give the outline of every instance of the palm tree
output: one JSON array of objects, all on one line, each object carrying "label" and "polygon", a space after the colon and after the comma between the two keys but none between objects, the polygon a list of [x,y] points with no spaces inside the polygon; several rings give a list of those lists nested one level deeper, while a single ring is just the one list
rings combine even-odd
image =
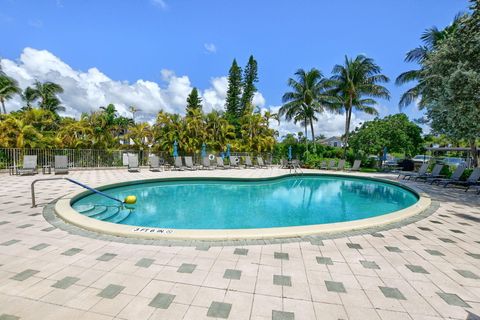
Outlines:
[{"label": "palm tree", "polygon": [[3,73],[4,72],[0,73],[0,102],[2,106],[3,113],[6,114],[6,110],[5,103],[8,100],[12,99],[15,94],[20,94],[21,90],[18,86],[18,85],[17,81],[12,78]]},{"label": "palm tree", "polygon": [[331,99],[332,106],[340,112],[345,112],[346,117],[345,122],[344,149],[344,157],[346,156],[350,127],[351,117],[353,109],[373,115],[377,115],[378,111],[373,106],[378,103],[372,98],[377,98],[390,99],[390,92],[383,86],[379,84],[389,82],[389,78],[381,73],[381,69],[373,60],[362,55],[358,55],[355,59],[349,59],[346,55],[344,65],[335,65],[333,69],[330,85],[332,86],[331,93],[332,101]]},{"label": "palm tree", "polygon": [[423,88],[423,83],[421,77],[423,67],[422,65],[427,55],[436,49],[442,41],[451,36],[459,26],[462,15],[457,15],[452,23],[440,31],[436,26],[425,30],[421,36],[422,45],[407,52],[404,61],[407,62],[414,62],[420,65],[420,69],[406,71],[398,76],[395,81],[395,85],[402,85],[409,82],[417,81],[417,84],[403,93],[399,102],[399,107],[401,109],[409,105],[421,96]]},{"label": "palm tree", "polygon": [[293,90],[284,94],[282,98],[283,104],[279,111],[279,116],[285,116],[286,120],[289,121],[294,120],[294,122],[299,122],[301,117],[305,128],[305,137],[307,133],[307,125],[310,124],[313,144],[315,139],[314,130],[315,114],[319,112],[323,112],[327,104],[326,86],[328,82],[319,70],[312,68],[311,70],[307,71],[300,69],[295,73],[297,80],[291,78],[288,80],[288,84]]},{"label": "palm tree", "polygon": [[63,93],[63,88],[59,85],[55,83],[51,82],[46,82],[42,83],[38,81],[35,81],[33,90],[34,90],[31,94],[40,100],[39,108],[49,110],[57,114],[58,111],[65,111],[65,107],[61,106],[61,102],[57,96],[59,94]]},{"label": "palm tree", "polygon": [[37,91],[34,89],[30,87],[28,87],[23,91],[22,96],[22,98],[25,102],[26,104],[26,108],[24,109],[31,109],[32,107],[33,102],[39,97]]}]

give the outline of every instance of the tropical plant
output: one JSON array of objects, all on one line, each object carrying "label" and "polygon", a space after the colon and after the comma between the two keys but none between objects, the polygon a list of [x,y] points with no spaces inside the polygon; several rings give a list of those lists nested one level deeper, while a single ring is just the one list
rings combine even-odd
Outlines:
[{"label": "tropical plant", "polygon": [[388,77],[381,73],[381,69],[372,59],[359,54],[355,59],[351,59],[345,56],[344,64],[334,66],[330,83],[331,89],[331,99],[332,107],[338,111],[345,114],[344,154],[346,157],[346,150],[348,146],[351,118],[354,109],[372,115],[377,115],[378,111],[373,107],[378,103],[374,98],[390,99],[390,92],[380,83],[385,83],[389,81]]},{"label": "tropical plant", "polygon": [[31,96],[35,97],[40,99],[39,107],[42,109],[48,110],[56,114],[60,111],[65,111],[65,107],[61,105],[61,101],[58,97],[59,94],[63,93],[63,88],[59,85],[55,83],[51,82],[43,82],[35,81],[33,91],[30,92]]},{"label": "tropical plant", "polygon": [[16,80],[8,76],[2,72],[1,74],[0,72],[0,101],[4,115],[6,112],[5,102],[8,100],[12,99],[14,95],[19,94],[21,93],[21,89],[18,86],[18,84]]}]

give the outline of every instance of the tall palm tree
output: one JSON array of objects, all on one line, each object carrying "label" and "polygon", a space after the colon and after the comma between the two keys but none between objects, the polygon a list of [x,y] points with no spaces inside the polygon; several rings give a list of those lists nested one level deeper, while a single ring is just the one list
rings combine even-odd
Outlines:
[{"label": "tall palm tree", "polygon": [[283,104],[279,111],[279,116],[285,116],[286,120],[289,121],[293,120],[297,123],[302,117],[305,130],[305,136],[307,132],[307,126],[309,123],[313,142],[315,141],[314,131],[315,113],[323,112],[327,105],[327,97],[326,90],[328,81],[319,70],[312,68],[311,70],[307,71],[300,69],[295,72],[297,79],[289,78],[288,84],[293,90],[284,94],[282,98]]},{"label": "tall palm tree", "polygon": [[451,36],[459,26],[460,19],[462,18],[462,15],[457,15],[452,23],[448,26],[441,30],[436,27],[432,27],[424,31],[420,38],[424,44],[407,52],[404,61],[407,62],[414,62],[420,65],[420,69],[410,70],[402,73],[396,78],[395,83],[397,85],[402,85],[409,82],[417,81],[416,85],[409,89],[403,93],[399,102],[399,107],[401,109],[409,105],[421,96],[423,88],[423,83],[421,78],[422,70],[422,65],[427,55],[435,50],[441,42]]},{"label": "tall palm tree", "polygon": [[23,92],[22,94],[22,98],[25,102],[26,104],[26,108],[24,109],[31,109],[32,107],[33,102],[39,98],[38,93],[36,90],[31,87],[27,87]]},{"label": "tall palm tree", "polygon": [[63,88],[59,85],[55,83],[51,82],[46,82],[42,83],[38,81],[35,81],[33,90],[34,90],[33,94],[40,99],[39,108],[49,110],[55,113],[59,111],[65,111],[65,107],[61,106],[61,102],[57,96],[59,94],[63,93]]},{"label": "tall palm tree", "polygon": [[12,99],[15,94],[20,94],[21,90],[18,86],[18,85],[17,81],[12,78],[1,72],[0,75],[0,102],[2,106],[3,113],[6,114],[6,110],[5,103],[8,100]]},{"label": "tall palm tree", "polygon": [[378,113],[374,106],[377,102],[372,98],[377,98],[390,99],[390,92],[380,83],[385,83],[389,81],[388,77],[381,73],[381,69],[373,60],[362,55],[358,55],[355,59],[351,59],[345,56],[345,60],[343,65],[335,65],[333,69],[330,85],[332,86],[331,93],[333,106],[340,112],[345,112],[344,158],[345,157],[347,148],[350,128],[351,116],[354,109],[368,114],[377,115]]}]

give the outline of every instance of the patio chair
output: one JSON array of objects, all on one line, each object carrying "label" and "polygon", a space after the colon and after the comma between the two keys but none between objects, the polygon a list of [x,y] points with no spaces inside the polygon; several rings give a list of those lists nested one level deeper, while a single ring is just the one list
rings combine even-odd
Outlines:
[{"label": "patio chair", "polygon": [[35,155],[25,155],[23,160],[23,164],[22,168],[19,168],[17,172],[21,175],[32,175],[37,173],[37,156]]},{"label": "patio chair", "polygon": [[329,168],[327,169],[332,170],[337,170],[338,166],[338,164],[336,164],[336,160],[330,160],[329,164]]},{"label": "patio chair", "polygon": [[192,157],[190,156],[185,156],[184,159],[185,163],[185,167],[190,170],[197,170],[196,166],[193,163]]},{"label": "patio chair", "polygon": [[54,173],[57,174],[67,174],[69,173],[68,166],[68,157],[63,155],[56,155],[54,161]]},{"label": "patio chair", "polygon": [[320,164],[319,168],[322,169],[326,169],[327,167],[327,162],[326,161],[322,161]]},{"label": "patio chair", "polygon": [[353,165],[352,167],[347,170],[349,171],[360,171],[361,160],[355,160]]},{"label": "patio chair", "polygon": [[426,183],[432,179],[438,179],[442,177],[442,176],[440,173],[443,168],[444,165],[442,164],[436,164],[432,170],[432,172],[430,173],[426,173],[422,175],[418,175],[414,177],[414,181],[416,181],[419,179],[425,180]]},{"label": "patio chair", "polygon": [[173,170],[178,170],[183,171],[184,169],[183,170],[182,158],[180,157],[175,157],[174,162],[174,166]]},{"label": "patio chair", "polygon": [[253,164],[250,156],[246,156],[245,158],[245,162],[244,164],[247,169],[247,167],[254,168],[255,168]]},{"label": "patio chair", "polygon": [[202,162],[202,169],[204,169],[208,170],[213,169],[210,163],[210,160],[208,156],[204,156],[206,157],[203,157]]},{"label": "patio chair", "polygon": [[[476,167],[478,168],[475,168],[467,179],[466,181],[462,181],[450,182],[456,185],[462,186],[465,188],[465,192],[467,192],[470,187],[473,186],[478,185],[480,178],[480,167]],[[444,186],[446,187],[448,184],[448,183]]]},{"label": "patio chair", "polygon": [[344,159],[340,159],[338,163],[338,166],[334,169],[339,170],[343,170],[345,166],[345,161]]},{"label": "patio chair", "polygon": [[138,155],[136,154],[129,154],[128,157],[128,172],[138,172],[140,171],[138,159]]},{"label": "patio chair", "polygon": [[219,168],[226,169],[227,167],[224,163],[224,159],[221,157],[216,157],[216,167]]},{"label": "patio chair", "polygon": [[281,168],[284,169],[285,169],[289,167],[288,160],[285,159],[281,159]]},{"label": "patio chair", "polygon": [[257,156],[257,164],[259,168],[263,168],[267,169],[268,167],[264,162],[263,158],[261,156]]},{"label": "patio chair", "polygon": [[398,176],[397,179],[399,179],[402,175],[404,180],[408,177],[409,179],[413,176],[416,176],[423,175],[427,172],[429,165],[428,163],[423,163],[421,167],[419,168],[418,172],[400,171]]},{"label": "patio chair", "polygon": [[471,188],[475,190],[476,190],[477,195],[480,195],[480,185],[476,184],[478,185],[469,186],[466,190],[467,191]]},{"label": "patio chair", "polygon": [[462,175],[465,170],[466,169],[464,165],[459,165],[455,170],[450,177],[451,178],[446,178],[440,179],[442,178],[436,179],[432,179],[431,184],[435,183],[438,185],[442,185],[446,187],[450,184],[458,182],[462,182],[460,180]]},{"label": "patio chair", "polygon": [[239,163],[240,165],[240,160],[238,156],[231,156],[230,155],[229,160],[230,167],[237,168],[239,169],[240,168]]},{"label": "patio chair", "polygon": [[150,171],[155,172],[159,172],[160,170],[160,162],[158,156],[154,155],[153,154],[150,158]]}]

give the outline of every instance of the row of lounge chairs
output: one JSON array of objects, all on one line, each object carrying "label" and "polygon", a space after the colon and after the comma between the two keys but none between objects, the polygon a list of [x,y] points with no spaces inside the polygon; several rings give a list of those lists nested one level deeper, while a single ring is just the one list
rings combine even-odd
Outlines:
[{"label": "row of lounge chairs", "polygon": [[[192,170],[203,169],[207,170],[214,169],[220,169],[239,168],[243,167],[248,168],[268,168],[261,156],[256,157],[256,164],[254,164],[250,156],[246,156],[242,165],[239,156],[230,156],[227,165],[222,157],[216,157],[212,160],[208,157],[202,158],[202,163],[199,165],[195,165],[191,156],[187,156],[183,157],[175,157],[172,170],[186,170],[184,169]],[[153,154],[150,158],[150,171],[158,172],[163,167],[169,167],[164,160]],[[128,155],[128,171],[133,172],[137,172],[140,170],[137,155]]]},{"label": "row of lounge chairs", "polygon": [[360,171],[361,161],[362,160],[355,160],[353,166],[350,168],[345,169],[345,163],[346,163],[344,159],[340,159],[336,165],[336,160],[333,159],[328,162],[328,165],[326,161],[321,162],[320,169],[327,170],[339,170],[356,171]]},{"label": "row of lounge chairs", "polygon": [[[17,171],[14,173],[21,175],[33,175],[38,173],[38,168],[37,155],[25,155],[23,159],[23,166],[16,168],[12,168]],[[55,174],[68,174],[68,157],[61,155],[56,155],[54,158],[54,164],[53,168]]]},{"label": "row of lounge chairs", "polygon": [[449,178],[445,178],[441,173],[444,165],[440,164],[436,164],[430,173],[427,172],[429,165],[428,163],[424,163],[419,169],[418,172],[399,172],[398,179],[403,176],[403,180],[422,180],[427,183],[441,185],[446,188],[450,185],[453,185],[465,188],[465,191],[467,191],[471,188],[476,189],[480,195],[480,167],[475,168],[470,175],[466,180],[460,180],[466,168],[464,165],[459,165],[452,174]]}]

